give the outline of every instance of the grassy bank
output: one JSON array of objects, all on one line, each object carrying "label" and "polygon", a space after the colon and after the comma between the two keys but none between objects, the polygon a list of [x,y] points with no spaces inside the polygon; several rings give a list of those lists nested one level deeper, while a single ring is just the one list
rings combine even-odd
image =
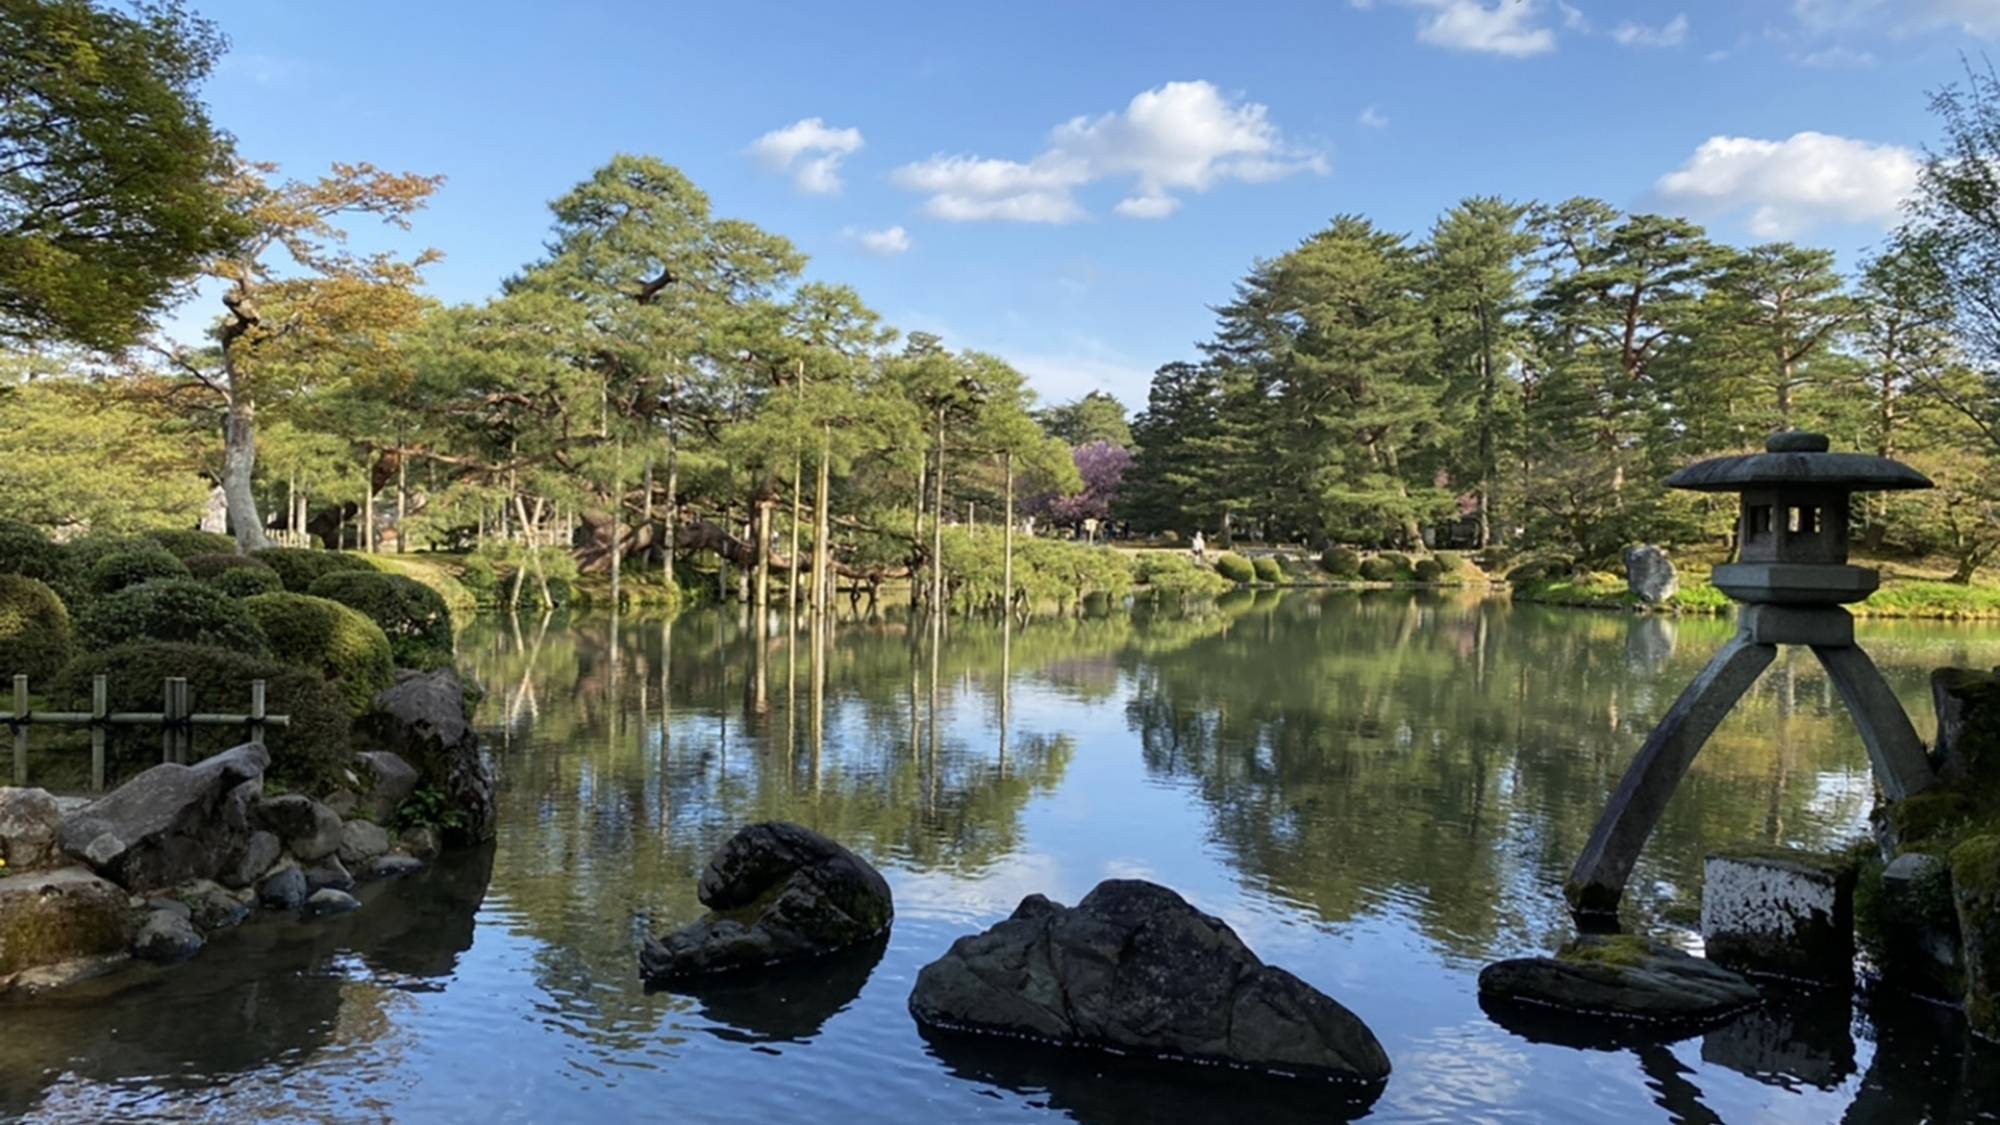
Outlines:
[{"label": "grassy bank", "polygon": [[[1882,587],[1862,603],[1848,607],[1855,616],[1879,619],[2000,620],[2000,586],[1982,583],[1960,584],[1945,580],[1946,570],[1923,561],[1856,559],[1856,565],[1872,566],[1882,573]],[[1631,593],[1623,576],[1599,572],[1549,578],[1513,587],[1512,598],[1524,602],[1587,608],[1690,613],[1719,613],[1728,610],[1732,602],[1709,583],[1709,566],[1698,560],[1682,565],[1679,594],[1663,606],[1647,606]]]}]

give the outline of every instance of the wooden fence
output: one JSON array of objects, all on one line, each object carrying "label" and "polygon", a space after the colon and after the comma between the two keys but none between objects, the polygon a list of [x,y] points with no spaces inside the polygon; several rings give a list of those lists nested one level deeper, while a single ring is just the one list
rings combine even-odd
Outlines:
[{"label": "wooden fence", "polygon": [[188,680],[182,676],[164,679],[162,712],[111,712],[108,708],[108,679],[101,673],[93,680],[90,712],[32,711],[29,706],[29,677],[17,674],[13,679],[13,711],[0,713],[0,719],[13,731],[13,785],[24,786],[28,783],[29,730],[35,724],[88,726],[91,732],[92,790],[101,792],[105,786],[105,739],[109,726],[159,726],[162,732],[162,761],[186,764],[192,756],[194,726],[244,727],[250,741],[263,741],[266,727],[289,727],[290,716],[266,713],[266,681],[251,681],[249,709],[246,713],[192,713]]}]

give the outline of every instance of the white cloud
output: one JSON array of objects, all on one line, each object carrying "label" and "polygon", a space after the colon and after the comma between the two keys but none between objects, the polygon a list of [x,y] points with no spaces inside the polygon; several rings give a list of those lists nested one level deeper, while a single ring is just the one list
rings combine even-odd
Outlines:
[{"label": "white cloud", "polygon": [[1793,0],[1792,8],[1796,18],[1810,30],[1823,33],[1853,28],[1887,25],[1893,31],[1905,34],[1939,30],[1955,31],[1980,38],[2000,38],[2000,4],[1992,0]]},{"label": "white cloud", "polygon": [[1556,6],[1562,17],[1564,27],[1570,31],[1587,32],[1591,30],[1591,26],[1587,16],[1582,10],[1562,0],[1557,0]]},{"label": "white cloud", "polygon": [[1823,69],[1869,69],[1877,65],[1877,58],[1872,52],[1852,49],[1837,45],[1798,56],[1795,60],[1802,66]]},{"label": "white cloud", "polygon": [[790,173],[797,190],[812,194],[831,194],[839,191],[841,186],[838,170],[842,159],[863,147],[863,136],[857,128],[829,128],[820,117],[810,117],[765,134],[752,143],[749,152],[772,170]]},{"label": "white cloud", "polygon": [[1686,41],[1690,24],[1685,13],[1677,15],[1665,25],[1654,27],[1628,21],[1621,24],[1611,32],[1611,38],[1621,46],[1662,48],[1680,46]]},{"label": "white cloud", "polygon": [[1389,120],[1376,105],[1369,105],[1360,112],[1357,119],[1358,123],[1364,127],[1377,129],[1386,128],[1389,124]]},{"label": "white cloud", "polygon": [[1087,216],[1073,194],[1081,186],[1105,180],[1130,180],[1138,190],[1113,208],[1118,214],[1135,218],[1162,218],[1179,208],[1178,192],[1203,192],[1223,181],[1261,183],[1308,171],[1326,173],[1324,156],[1288,143],[1261,104],[1232,98],[1207,81],[1171,82],[1136,95],[1123,110],[1094,117],[1078,116],[1052,130],[1046,148],[1027,162],[965,155],[939,155],[895,170],[893,180],[902,187],[927,194],[926,212],[949,221],[997,220],[1064,224]]},{"label": "white cloud", "polygon": [[1408,5],[1434,13],[1420,18],[1417,37],[1422,42],[1449,49],[1490,53],[1519,58],[1552,52],[1556,45],[1553,30],[1539,24],[1540,0],[1403,0]]},{"label": "white cloud", "polygon": [[1661,177],[1654,187],[1663,198],[1696,210],[1720,214],[1747,211],[1750,232],[1759,238],[1784,238],[1824,221],[1889,223],[1916,185],[1918,157],[1908,149],[1814,132],[1802,132],[1782,141],[1720,136],[1705,141],[1682,167]]},{"label": "white cloud", "polygon": [[849,227],[843,230],[843,235],[856,243],[868,253],[884,257],[901,255],[911,249],[913,243],[904,227],[897,225],[879,230],[872,230]]}]

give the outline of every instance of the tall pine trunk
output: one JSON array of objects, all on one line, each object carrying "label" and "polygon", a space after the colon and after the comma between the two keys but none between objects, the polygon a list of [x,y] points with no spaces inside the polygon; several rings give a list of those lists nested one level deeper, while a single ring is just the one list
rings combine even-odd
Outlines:
[{"label": "tall pine trunk", "polygon": [[942,553],[942,530],[944,506],[945,452],[944,409],[940,406],[937,411],[935,446],[935,490],[933,506],[933,539],[931,565],[932,573],[931,612],[942,615],[945,584]]},{"label": "tall pine trunk", "polygon": [[822,444],[819,461],[815,501],[816,505],[813,577],[813,611],[816,616],[825,614],[832,603],[831,587],[830,512],[829,493],[830,483],[831,423],[823,423]]}]

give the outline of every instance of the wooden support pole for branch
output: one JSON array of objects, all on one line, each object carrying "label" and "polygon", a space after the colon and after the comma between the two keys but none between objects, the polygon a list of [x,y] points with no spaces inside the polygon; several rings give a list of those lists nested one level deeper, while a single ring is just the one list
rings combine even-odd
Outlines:
[{"label": "wooden support pole for branch", "polygon": [[26,786],[28,775],[28,710],[29,678],[24,674],[16,674],[13,679],[14,697],[14,711],[13,784],[18,787]]},{"label": "wooden support pole for branch", "polygon": [[263,743],[265,739],[266,695],[266,680],[258,679],[252,681],[250,709],[249,737],[252,742]]},{"label": "wooden support pole for branch", "polygon": [[106,733],[104,721],[108,711],[108,676],[101,673],[93,676],[91,718],[92,790],[101,792],[105,788],[106,776]]}]

